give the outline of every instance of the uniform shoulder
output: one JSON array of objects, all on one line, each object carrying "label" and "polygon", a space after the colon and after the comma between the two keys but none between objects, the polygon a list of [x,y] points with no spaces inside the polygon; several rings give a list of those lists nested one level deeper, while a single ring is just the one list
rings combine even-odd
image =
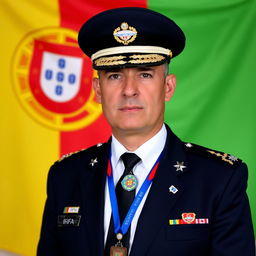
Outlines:
[{"label": "uniform shoulder", "polygon": [[67,159],[71,159],[76,158],[81,156],[86,155],[96,154],[105,147],[107,143],[99,143],[97,144],[92,146],[88,148],[83,149],[73,152],[68,153],[61,156],[59,160],[57,160],[57,162],[61,162]]},{"label": "uniform shoulder", "polygon": [[185,147],[188,152],[199,155],[205,158],[208,158],[217,161],[222,162],[222,163],[230,166],[235,168],[237,166],[241,163],[242,163],[242,160],[238,158],[233,155],[219,151],[204,147],[196,144],[190,143],[185,142]]}]

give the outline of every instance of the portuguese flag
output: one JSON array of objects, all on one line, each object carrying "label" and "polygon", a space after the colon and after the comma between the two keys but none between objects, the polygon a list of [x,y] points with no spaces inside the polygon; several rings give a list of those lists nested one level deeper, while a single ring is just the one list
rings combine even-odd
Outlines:
[{"label": "portuguese flag", "polygon": [[18,3],[14,1],[2,0],[0,9],[1,21],[1,56],[0,67],[1,73],[0,114],[1,122],[0,129],[1,139],[0,218],[1,222],[0,235],[0,249],[11,251],[26,256],[35,255],[40,230],[42,214],[46,195],[46,182],[49,166],[64,154],[76,151],[107,140],[112,131],[102,115],[101,106],[96,103],[94,94],[91,88],[91,81],[94,74],[88,57],[82,54],[77,45],[77,31],[82,24],[93,15],[110,8],[130,6],[146,7],[164,14],[175,20],[183,29],[187,38],[185,51],[171,62],[170,72],[176,74],[178,79],[176,92],[171,102],[166,105],[165,119],[177,135],[184,140],[229,153],[243,159],[248,164],[249,172],[248,190],[255,227],[256,223],[256,159],[255,155],[256,131],[255,71],[256,63],[256,1],[228,0],[205,1],[177,0],[117,0],[67,0],[37,1],[23,0]]}]

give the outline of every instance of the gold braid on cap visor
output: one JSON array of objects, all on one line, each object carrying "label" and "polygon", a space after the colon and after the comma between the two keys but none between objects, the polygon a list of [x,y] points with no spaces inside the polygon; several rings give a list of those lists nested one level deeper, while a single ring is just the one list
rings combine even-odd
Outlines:
[{"label": "gold braid on cap visor", "polygon": [[[128,63],[133,64],[141,64],[154,63],[162,61],[167,57],[162,56],[165,55],[172,57],[172,53],[171,50],[165,48],[152,46],[124,46],[120,47],[116,47],[104,49],[99,51],[94,54],[93,54],[91,58],[95,65],[98,66],[108,66],[123,65]],[[121,55],[126,53],[133,53],[129,56],[125,56]],[[115,55],[117,56],[109,56],[108,58],[108,55]],[[135,53],[141,53],[139,54],[134,54]],[[153,53],[148,53],[151,52]]]},{"label": "gold braid on cap visor", "polygon": [[146,54],[142,55],[133,55],[129,57],[133,60],[129,60],[128,63],[136,64],[151,63],[159,62],[165,59],[165,57],[161,55],[157,54]]},{"label": "gold braid on cap visor", "polygon": [[122,60],[126,58],[126,56],[113,56],[111,57],[103,57],[98,59],[94,61],[94,64],[97,66],[110,66],[119,65],[123,65],[127,63],[128,62],[124,60]]},{"label": "gold braid on cap visor", "polygon": [[102,57],[94,61],[94,64],[99,67],[102,66],[114,66],[128,64],[128,63],[133,64],[141,64],[154,63],[162,61],[166,59],[166,57],[158,54],[153,54],[135,55],[135,54],[131,56],[116,56],[106,57]]},{"label": "gold braid on cap visor", "polygon": [[95,52],[97,53],[92,54],[91,59],[93,61],[101,57],[105,57],[109,55],[115,55],[129,53],[138,53],[143,54],[143,53],[147,54],[150,53],[157,54],[161,54],[166,55],[172,57],[172,51],[168,49],[162,47],[154,46],[119,46],[117,47],[108,48]]}]

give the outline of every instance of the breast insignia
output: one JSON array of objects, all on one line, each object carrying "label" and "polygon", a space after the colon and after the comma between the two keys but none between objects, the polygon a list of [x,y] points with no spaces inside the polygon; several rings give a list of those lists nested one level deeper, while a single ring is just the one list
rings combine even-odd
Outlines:
[{"label": "breast insignia", "polygon": [[236,166],[238,163],[242,162],[240,159],[232,155],[222,152],[214,150],[200,146],[195,144],[189,143],[185,143],[186,148],[191,152],[197,153],[204,156],[222,160],[223,162],[227,163],[232,166]]}]

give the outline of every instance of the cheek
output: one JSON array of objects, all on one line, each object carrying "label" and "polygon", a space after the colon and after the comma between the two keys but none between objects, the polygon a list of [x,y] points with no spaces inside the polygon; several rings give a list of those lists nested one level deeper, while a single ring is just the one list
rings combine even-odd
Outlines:
[{"label": "cheek", "polygon": [[109,111],[113,110],[117,104],[118,100],[117,93],[115,91],[107,90],[109,91],[104,91],[101,98],[101,101],[103,108],[107,109]]},{"label": "cheek", "polygon": [[150,91],[145,91],[148,104],[154,105],[153,106],[153,107],[156,106],[161,105],[165,100],[165,94],[163,90],[152,90]]},{"label": "cheek", "polygon": [[165,93],[162,91],[158,91],[154,90],[150,95],[147,95],[146,102],[147,100],[147,104],[150,114],[158,115],[162,112],[164,111],[165,99]]}]

